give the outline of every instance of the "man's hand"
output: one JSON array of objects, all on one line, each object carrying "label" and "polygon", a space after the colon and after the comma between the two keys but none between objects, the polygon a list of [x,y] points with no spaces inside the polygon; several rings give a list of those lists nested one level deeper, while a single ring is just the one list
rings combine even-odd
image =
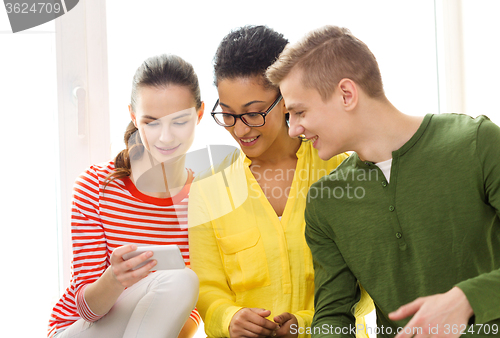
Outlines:
[{"label": "man's hand", "polygon": [[272,313],[268,310],[257,308],[243,308],[236,313],[231,320],[229,327],[229,333],[231,338],[263,338],[273,336],[274,332],[280,327],[275,323],[265,318]]},{"label": "man's hand", "polygon": [[[419,298],[412,302],[400,307],[398,310],[389,314],[389,318],[394,321],[401,320],[410,316],[415,315],[413,317],[403,329],[395,338],[421,338],[428,337],[439,338],[443,337],[452,338],[456,338],[460,336],[460,332],[453,334],[449,331],[445,332],[445,326],[463,328],[468,324],[469,318],[473,315],[473,311],[468,300],[462,290],[457,287],[455,287],[445,293]],[[429,332],[436,327],[438,328],[437,332]]]},{"label": "man's hand", "polygon": [[280,325],[280,327],[275,333],[277,334],[273,337],[279,337],[294,338],[298,337],[298,333],[292,334],[290,328],[290,324],[295,324],[297,329],[298,323],[297,319],[293,314],[286,312],[285,312],[280,315],[273,318],[273,319],[276,323]]}]

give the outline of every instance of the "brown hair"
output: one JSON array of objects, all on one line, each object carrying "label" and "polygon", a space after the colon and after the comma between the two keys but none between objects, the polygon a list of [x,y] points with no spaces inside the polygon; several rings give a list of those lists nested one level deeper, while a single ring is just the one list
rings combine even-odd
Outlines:
[{"label": "brown hair", "polygon": [[364,43],[352,35],[348,29],[334,26],[324,26],[309,33],[300,41],[292,45],[288,45],[275,63],[269,67],[266,73],[267,78],[275,85],[279,85],[288,75],[296,65],[299,69],[304,70],[302,80],[305,87],[316,89],[324,101],[330,98],[339,82],[344,78],[349,78],[362,88],[365,93],[371,97],[376,98],[384,96],[383,86],[380,71],[375,57]]},{"label": "brown hair", "polygon": [[[163,54],[146,59],[137,70],[133,78],[131,97],[131,104],[132,111],[135,111],[140,89],[146,87],[150,87],[165,88],[170,85],[176,85],[186,87],[190,90],[194,98],[197,109],[201,108],[201,97],[198,79],[191,64],[187,62],[178,56]],[[124,137],[126,148],[117,155],[114,160],[115,169],[107,178],[106,186],[113,181],[131,175],[131,169],[130,159],[139,158],[144,152],[144,147],[137,129],[132,120],[127,127]]]}]

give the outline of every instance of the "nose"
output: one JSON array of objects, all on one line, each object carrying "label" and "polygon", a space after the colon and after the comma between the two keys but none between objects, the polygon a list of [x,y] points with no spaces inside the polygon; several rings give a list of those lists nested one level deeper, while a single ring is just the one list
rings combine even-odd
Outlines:
[{"label": "nose", "polygon": [[159,139],[162,143],[167,144],[171,143],[174,139],[173,133],[170,131],[170,127],[169,124],[166,124],[162,127],[161,132]]},{"label": "nose", "polygon": [[236,119],[236,122],[234,126],[233,125],[233,130],[234,134],[238,137],[241,137],[247,134],[252,129],[241,121],[241,119]]},{"label": "nose", "polygon": [[305,133],[305,128],[301,126],[301,124],[299,122],[297,117],[296,117],[292,114],[290,114],[289,117],[289,130],[288,132],[290,137],[297,137]]}]

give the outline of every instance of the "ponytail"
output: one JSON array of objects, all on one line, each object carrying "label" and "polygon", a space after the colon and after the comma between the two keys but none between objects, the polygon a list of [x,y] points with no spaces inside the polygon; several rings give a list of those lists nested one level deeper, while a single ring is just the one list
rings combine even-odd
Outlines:
[{"label": "ponytail", "polygon": [[144,152],[144,146],[142,142],[137,128],[132,121],[131,121],[127,127],[126,131],[124,135],[124,141],[127,148],[118,153],[114,160],[115,169],[112,173],[107,176],[106,180],[105,189],[107,185],[115,180],[130,176],[131,172],[131,163],[130,159],[136,159],[141,157]]}]

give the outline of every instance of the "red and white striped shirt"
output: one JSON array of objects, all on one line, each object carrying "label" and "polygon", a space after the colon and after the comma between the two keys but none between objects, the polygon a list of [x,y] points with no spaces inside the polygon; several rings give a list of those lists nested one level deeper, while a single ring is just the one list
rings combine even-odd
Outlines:
[{"label": "red and white striped shirt", "polygon": [[[71,230],[72,234],[73,256],[70,285],[52,311],[48,329],[48,338],[63,330],[80,318],[92,322],[102,317],[94,315],[88,307],[83,296],[85,287],[99,278],[110,264],[111,253],[117,247],[128,244],[147,245],[178,244],[187,266],[189,265],[187,218],[188,193],[193,176],[190,171],[187,183],[179,193],[171,198],[155,198],[141,193],[128,177],[115,180],[107,185],[105,190],[106,178],[115,169],[113,161],[100,165],[93,165],[78,178],[74,185]],[[189,315],[198,325],[201,319],[196,309]]]}]

